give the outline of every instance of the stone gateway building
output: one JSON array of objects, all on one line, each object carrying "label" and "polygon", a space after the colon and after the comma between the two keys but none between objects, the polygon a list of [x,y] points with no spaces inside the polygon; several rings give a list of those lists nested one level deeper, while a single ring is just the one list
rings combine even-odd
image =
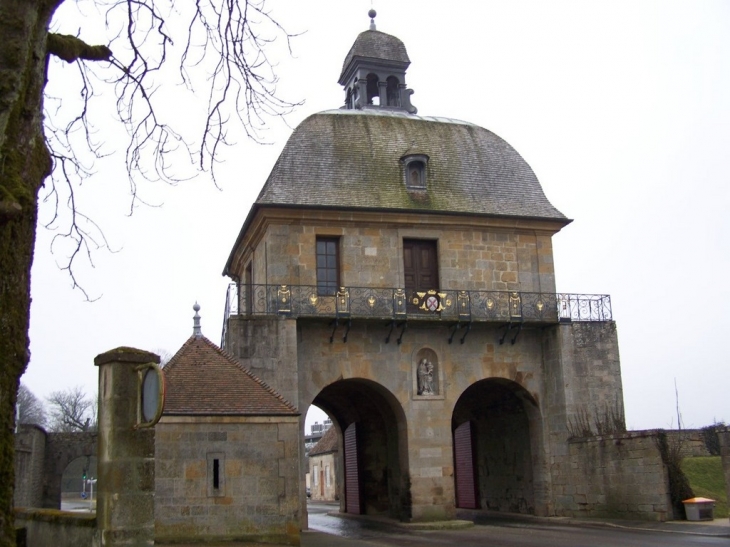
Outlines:
[{"label": "stone gateway building", "polygon": [[[345,87],[344,107],[311,115],[295,129],[244,222],[223,271],[231,280],[221,347],[300,410],[299,436],[304,436],[303,416],[312,403],[329,413],[338,437],[337,467],[341,512],[386,515],[403,520],[453,519],[457,508],[478,508],[543,515],[610,515],[665,519],[668,508],[667,475],[657,451],[645,444],[633,451],[633,441],[608,441],[587,448],[571,440],[571,421],[582,415],[590,423],[612,414],[624,415],[617,336],[608,295],[556,294],[551,237],[571,222],[548,201],[534,172],[517,151],[494,133],[468,122],[416,114],[405,79],[410,60],[400,39],[374,29],[360,33],[345,59],[339,82]],[[640,476],[647,489],[627,497],[617,490]],[[306,515],[304,484],[307,462],[300,461],[300,509]],[[634,465],[607,466],[601,458],[633,458]]]}]

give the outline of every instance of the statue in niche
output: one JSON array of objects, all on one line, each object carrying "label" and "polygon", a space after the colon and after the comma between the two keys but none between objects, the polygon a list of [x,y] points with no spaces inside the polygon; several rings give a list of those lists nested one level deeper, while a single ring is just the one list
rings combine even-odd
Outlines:
[{"label": "statue in niche", "polygon": [[423,358],[419,363],[417,367],[417,395],[436,395],[434,387],[434,366],[428,359]]}]

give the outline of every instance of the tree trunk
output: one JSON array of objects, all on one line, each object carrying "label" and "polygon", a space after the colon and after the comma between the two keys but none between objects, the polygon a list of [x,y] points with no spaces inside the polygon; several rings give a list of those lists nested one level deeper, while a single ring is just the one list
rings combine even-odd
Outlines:
[{"label": "tree trunk", "polygon": [[43,90],[46,82],[47,64],[46,44],[50,19],[61,0],[0,0],[0,124],[0,546],[15,545],[13,509],[14,463],[14,424],[16,395],[20,377],[26,368],[29,358],[30,275],[35,240],[38,190],[50,172],[51,162],[45,142],[42,123],[43,103]]}]

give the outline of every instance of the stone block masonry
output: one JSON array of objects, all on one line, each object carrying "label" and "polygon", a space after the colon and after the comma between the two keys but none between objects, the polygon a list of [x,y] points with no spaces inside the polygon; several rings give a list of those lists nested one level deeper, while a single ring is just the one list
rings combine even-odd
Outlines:
[{"label": "stone block masonry", "polygon": [[156,427],[156,459],[155,539],[157,543],[174,543],[194,538],[198,541],[260,541],[299,545],[299,514],[298,417],[232,416],[202,417],[165,416]]},{"label": "stone block masonry", "polygon": [[665,521],[671,518],[672,513],[667,472],[659,451],[656,431],[638,431],[611,435],[569,440],[569,465],[567,481],[555,481],[563,484],[553,484],[557,514],[563,516],[632,519]]}]

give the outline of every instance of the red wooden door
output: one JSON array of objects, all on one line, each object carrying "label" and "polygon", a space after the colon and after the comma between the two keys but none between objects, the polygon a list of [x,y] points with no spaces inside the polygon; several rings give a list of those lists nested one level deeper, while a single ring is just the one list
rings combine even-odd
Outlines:
[{"label": "red wooden door", "polygon": [[456,428],[454,432],[454,450],[455,472],[456,494],[456,506],[460,508],[474,509],[478,508],[478,493],[477,489],[475,467],[472,432],[471,422],[467,421]]},{"label": "red wooden door", "polygon": [[357,433],[356,423],[352,423],[345,429],[344,436],[344,444],[345,486],[345,512],[352,514],[362,514],[362,510],[359,475],[359,461]]}]

